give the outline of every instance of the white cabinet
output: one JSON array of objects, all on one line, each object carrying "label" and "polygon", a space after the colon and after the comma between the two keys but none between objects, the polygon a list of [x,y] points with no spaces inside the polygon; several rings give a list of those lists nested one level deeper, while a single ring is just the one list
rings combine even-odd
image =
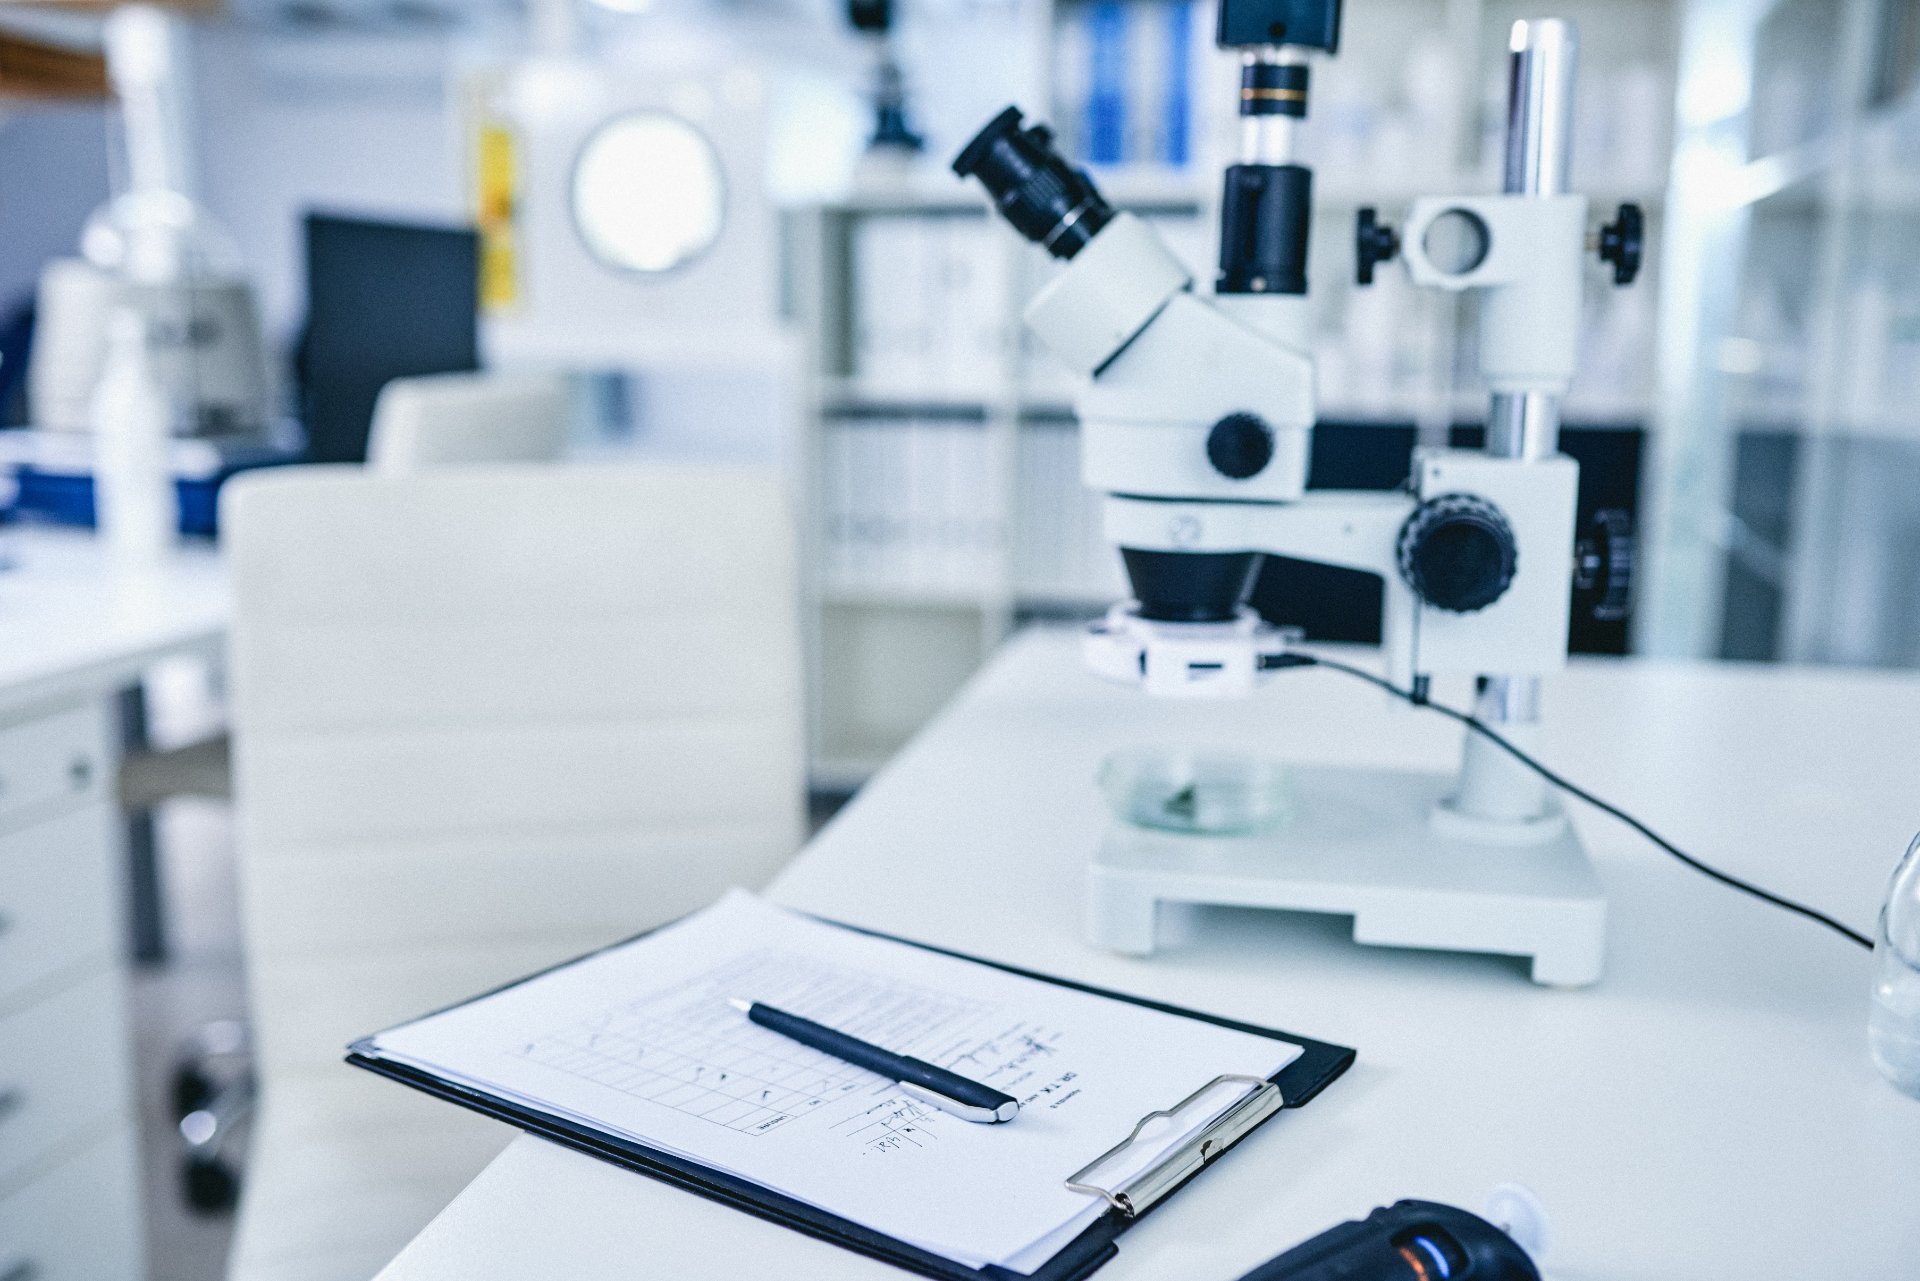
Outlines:
[{"label": "white cabinet", "polygon": [[20,713],[0,725],[0,1278],[4,1281],[135,1281],[142,1273],[125,983],[120,951],[119,825],[111,788],[115,759],[111,721],[104,702],[87,700]]},{"label": "white cabinet", "polygon": [[106,802],[96,801],[62,809],[39,821],[13,827],[0,820],[0,1011],[12,1008],[17,997],[87,963],[100,966],[118,944],[114,913],[105,909],[116,892],[114,816]]},{"label": "white cabinet", "polygon": [[52,1164],[42,1176],[0,1198],[0,1281],[123,1281],[143,1275],[135,1142],[131,1128],[122,1127],[81,1145],[69,1156]]}]

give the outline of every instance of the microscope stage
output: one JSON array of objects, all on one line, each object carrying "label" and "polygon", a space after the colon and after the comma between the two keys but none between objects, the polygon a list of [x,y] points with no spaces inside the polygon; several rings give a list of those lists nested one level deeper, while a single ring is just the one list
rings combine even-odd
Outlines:
[{"label": "microscope stage", "polygon": [[1604,953],[1605,902],[1601,886],[1575,834],[1564,820],[1473,835],[1473,828],[1436,809],[1454,786],[1453,776],[1385,770],[1298,767],[1291,769],[1291,818],[1282,825],[1252,835],[1198,835],[1116,824],[1092,861],[1086,929],[1090,943],[1134,956],[1153,953],[1158,903],[1173,902],[1258,907],[1352,915],[1356,942],[1376,945],[1531,956],[1534,982],[1579,987],[1598,981]]}]

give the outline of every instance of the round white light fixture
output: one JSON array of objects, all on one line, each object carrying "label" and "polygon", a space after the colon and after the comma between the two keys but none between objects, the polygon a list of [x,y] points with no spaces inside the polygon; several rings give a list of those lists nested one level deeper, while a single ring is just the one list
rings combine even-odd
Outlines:
[{"label": "round white light fixture", "polygon": [[577,232],[593,257],[612,268],[650,274],[666,272],[692,261],[710,248],[720,236],[725,213],[725,183],[719,157],[705,135],[681,117],[661,111],[643,111],[616,117],[597,128],[580,149],[573,173],[571,201]]}]

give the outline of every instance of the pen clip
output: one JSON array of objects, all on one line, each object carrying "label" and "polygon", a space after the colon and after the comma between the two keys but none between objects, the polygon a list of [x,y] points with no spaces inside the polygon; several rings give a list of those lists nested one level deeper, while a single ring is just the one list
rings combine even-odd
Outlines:
[{"label": "pen clip", "polygon": [[970,1105],[913,1082],[896,1082],[898,1089],[911,1097],[974,1123],[990,1124],[1012,1119],[1013,1111],[1007,1111],[1005,1115],[994,1109]]},{"label": "pen clip", "polygon": [[[1065,1184],[1069,1190],[1100,1197],[1129,1218],[1143,1213],[1284,1106],[1279,1086],[1263,1077],[1238,1074],[1221,1074],[1169,1109],[1152,1112],[1140,1118],[1126,1138],[1068,1177]],[[1200,1132],[1137,1173],[1111,1188],[1088,1182],[1089,1177],[1133,1146],[1145,1129],[1157,1120],[1174,1118],[1222,1084],[1239,1083],[1254,1087]]]}]

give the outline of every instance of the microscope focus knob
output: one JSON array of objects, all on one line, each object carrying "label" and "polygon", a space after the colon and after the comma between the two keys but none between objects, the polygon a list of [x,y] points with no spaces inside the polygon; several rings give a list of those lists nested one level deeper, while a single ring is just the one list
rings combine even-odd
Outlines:
[{"label": "microscope focus knob", "polygon": [[1273,458],[1275,447],[1273,430],[1257,415],[1242,412],[1228,415],[1214,424],[1207,437],[1206,450],[1209,462],[1218,473],[1231,479],[1244,480],[1261,473]]},{"label": "microscope focus knob", "polygon": [[1423,502],[1408,519],[1399,536],[1397,558],[1402,577],[1421,599],[1436,608],[1456,613],[1473,613],[1496,602],[1512,583],[1517,567],[1517,542],[1511,526],[1496,505],[1468,494],[1449,494]]}]

